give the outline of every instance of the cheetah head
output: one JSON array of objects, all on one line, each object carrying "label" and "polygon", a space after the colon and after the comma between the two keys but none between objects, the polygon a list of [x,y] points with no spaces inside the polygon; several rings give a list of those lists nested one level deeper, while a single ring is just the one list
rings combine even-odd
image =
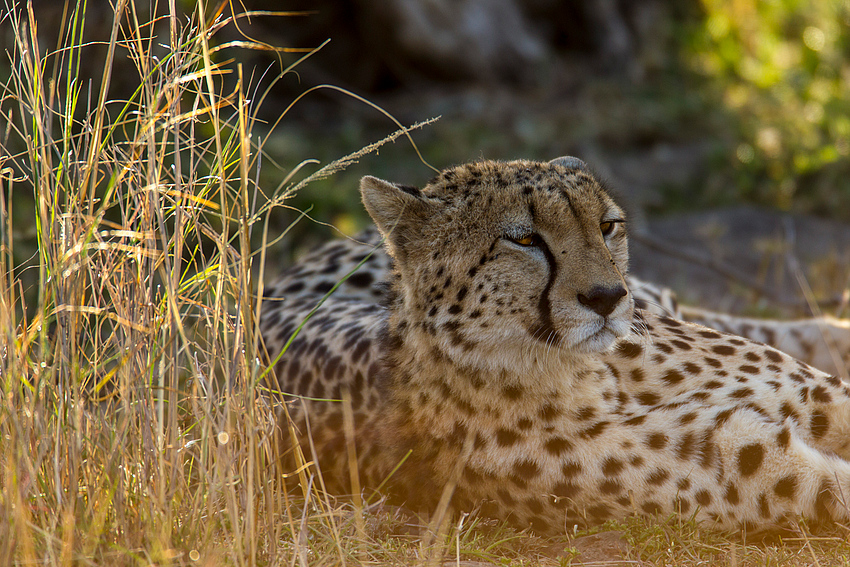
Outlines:
[{"label": "cheetah head", "polygon": [[630,331],[634,304],[624,279],[628,262],[625,215],[578,158],[560,158],[548,163],[525,161],[501,162],[483,161],[444,170],[422,190],[365,176],[360,186],[364,205],[384,236],[399,275],[396,292],[403,306],[398,317],[405,328],[418,329],[423,339],[454,355],[501,356],[516,350],[523,355],[602,352]]}]

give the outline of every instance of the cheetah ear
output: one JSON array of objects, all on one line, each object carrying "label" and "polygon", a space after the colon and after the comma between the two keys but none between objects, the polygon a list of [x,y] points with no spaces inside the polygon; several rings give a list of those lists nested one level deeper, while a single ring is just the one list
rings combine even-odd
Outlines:
[{"label": "cheetah ear", "polygon": [[403,185],[398,185],[367,175],[361,181],[360,191],[365,208],[375,222],[379,230],[388,240],[391,252],[398,259],[410,242],[415,241],[420,231],[420,224],[432,214],[436,203],[417,188]]},{"label": "cheetah ear", "polygon": [[558,158],[554,159],[549,162],[550,165],[559,165],[569,170],[579,170],[587,172],[590,171],[586,163],[578,158],[571,156],[563,156]]}]

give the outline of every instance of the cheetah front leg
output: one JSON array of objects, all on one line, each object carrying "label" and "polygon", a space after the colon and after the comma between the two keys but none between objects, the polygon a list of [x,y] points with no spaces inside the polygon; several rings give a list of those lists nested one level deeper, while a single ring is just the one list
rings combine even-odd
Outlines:
[{"label": "cheetah front leg", "polygon": [[643,332],[637,332],[619,342],[613,351],[602,356],[606,366],[616,377],[624,400],[630,400],[641,406],[652,408],[694,402],[716,407],[727,406],[745,407],[776,423],[789,419],[796,424],[798,433],[807,444],[823,452],[850,459],[850,384],[813,368],[771,347],[694,324],[644,312],[640,317]]},{"label": "cheetah front leg", "polygon": [[763,527],[787,525],[789,519],[803,517],[821,523],[833,521],[846,521],[850,516],[850,462],[839,457],[821,452],[806,443],[797,432],[792,419],[780,424],[762,421],[750,412],[737,412],[712,435],[720,456],[722,476],[718,477],[723,497],[711,514],[722,524],[737,523],[745,527]]},{"label": "cheetah front leg", "polygon": [[786,526],[800,516],[817,522],[846,521],[850,516],[850,461],[819,451],[807,443],[793,419],[776,422],[749,408],[738,406],[710,406],[684,402],[679,405],[662,408],[629,417],[610,428],[611,441],[618,440],[621,447],[634,453],[634,457],[613,468],[610,457],[583,469],[598,476],[586,483],[598,491],[593,500],[604,500],[614,485],[628,489],[631,494],[632,509],[643,514],[694,516],[699,522],[722,529],[760,531]]}]

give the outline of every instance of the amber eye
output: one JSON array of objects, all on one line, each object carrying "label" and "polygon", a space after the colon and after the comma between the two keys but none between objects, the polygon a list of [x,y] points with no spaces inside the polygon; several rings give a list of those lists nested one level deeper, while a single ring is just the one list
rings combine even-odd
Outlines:
[{"label": "amber eye", "polygon": [[540,237],[534,233],[529,233],[519,237],[508,237],[511,241],[518,245],[527,247],[539,245],[540,241]]},{"label": "amber eye", "polygon": [[600,229],[603,236],[607,236],[612,233],[617,223],[614,221],[605,221],[600,224]]}]

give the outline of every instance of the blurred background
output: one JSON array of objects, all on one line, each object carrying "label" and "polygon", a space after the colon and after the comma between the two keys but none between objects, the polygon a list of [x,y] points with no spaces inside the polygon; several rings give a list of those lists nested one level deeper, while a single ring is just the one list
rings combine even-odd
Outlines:
[{"label": "blurred background", "polygon": [[[258,185],[271,189],[307,158],[319,161],[302,169],[306,173],[383,138],[398,128],[385,114],[352,95],[366,99],[406,126],[438,116],[439,121],[411,133],[424,159],[437,169],[475,159],[551,158],[569,154],[585,159],[606,180],[630,210],[634,273],[674,287],[686,301],[757,314],[805,314],[810,306],[802,294],[801,275],[824,308],[846,315],[850,257],[850,0],[386,0],[286,1],[247,0],[238,5],[207,5],[208,18],[254,12],[229,24],[213,37],[219,45],[235,44],[215,53],[220,62],[241,61],[257,116],[266,124],[253,129],[264,138],[265,159]],[[348,235],[369,224],[359,202],[358,181],[365,173],[420,187],[435,174],[403,137],[329,178],[309,184],[287,203]],[[336,233],[321,224],[303,220],[273,251],[282,261]],[[39,24],[38,34],[46,49],[55,47],[64,6],[43,0],[33,4]],[[113,21],[108,0],[89,0],[85,35],[92,42],[108,37]],[[138,85],[138,74],[127,58],[127,72],[115,71],[109,95],[126,99]],[[88,50],[94,93],[104,48],[93,43]],[[140,18],[168,12],[167,4],[134,3]],[[282,231],[298,214],[281,210],[272,231]],[[246,49],[237,43],[247,39],[287,50]],[[315,85],[334,85],[352,94],[325,88],[308,93],[283,115],[296,98]],[[177,8],[189,15],[198,8],[185,0]],[[308,54],[290,73],[281,72]]]}]

